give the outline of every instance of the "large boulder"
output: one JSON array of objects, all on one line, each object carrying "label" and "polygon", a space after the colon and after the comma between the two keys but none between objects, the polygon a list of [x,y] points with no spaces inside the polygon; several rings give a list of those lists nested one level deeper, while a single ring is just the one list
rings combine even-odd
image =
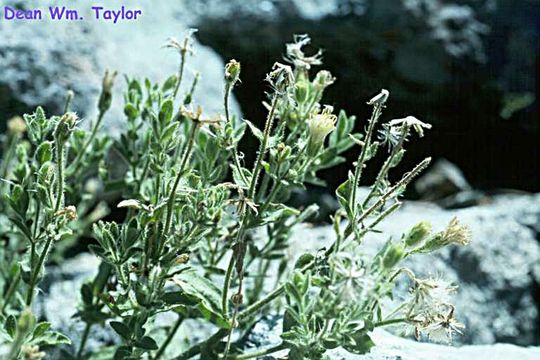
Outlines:
[{"label": "large boulder", "polygon": [[[106,69],[116,70],[131,77],[148,78],[154,81],[163,81],[178,70],[179,56],[171,50],[161,49],[168,37],[182,38],[189,29],[189,24],[195,20],[192,12],[181,2],[142,2],[125,4],[125,8],[142,9],[142,17],[137,20],[121,20],[117,23],[95,19],[91,7],[95,5],[84,2],[70,2],[68,7],[79,11],[84,21],[53,21],[46,19],[39,21],[0,21],[0,69],[0,117],[10,117],[14,112],[29,111],[40,104],[53,114],[63,110],[66,91],[71,88],[76,94],[72,108],[85,118],[92,118],[95,114],[103,74]],[[195,56],[188,57],[183,86],[187,90],[196,71],[202,74],[195,96],[195,103],[199,103],[210,113],[222,110],[224,61],[212,50],[195,42]],[[125,88],[125,83],[121,78],[115,88],[112,111],[107,115],[105,124],[111,131],[122,125],[122,92]],[[49,5],[59,5],[56,1],[48,0],[8,0],[3,5],[28,9],[42,9],[45,17]],[[119,9],[121,5],[116,1],[102,1],[98,4],[106,8]],[[240,110],[234,100],[232,106],[234,111]]]}]

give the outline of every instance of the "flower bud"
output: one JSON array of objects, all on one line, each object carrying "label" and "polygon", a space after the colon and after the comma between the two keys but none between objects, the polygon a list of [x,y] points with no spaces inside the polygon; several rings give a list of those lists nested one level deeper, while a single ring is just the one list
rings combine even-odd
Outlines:
[{"label": "flower bud", "polygon": [[59,210],[54,214],[57,216],[64,216],[69,220],[76,220],[77,218],[77,212],[76,207],[71,205]]},{"label": "flower bud", "polygon": [[395,266],[405,257],[405,253],[402,245],[398,244],[394,244],[388,249],[383,258],[383,264],[384,268],[389,269],[393,268]]},{"label": "flower bud", "polygon": [[7,125],[7,130],[8,134],[13,135],[19,135],[23,134],[26,130],[26,123],[21,117],[17,116],[8,120]]},{"label": "flower bud", "polygon": [[329,71],[325,70],[320,70],[316,75],[314,82],[315,87],[319,90],[323,90],[334,83],[335,79]]},{"label": "flower bud", "polygon": [[180,255],[175,259],[175,263],[178,265],[180,265],[188,263],[190,258],[188,254],[185,253]]},{"label": "flower bud", "polygon": [[413,247],[418,245],[425,240],[426,237],[430,234],[432,229],[431,224],[425,221],[422,221],[415,225],[409,232],[406,236],[404,242],[409,247]]},{"label": "flower bud", "polygon": [[226,64],[225,69],[225,81],[231,85],[235,85],[239,80],[239,78],[241,70],[241,64],[235,60],[233,59]]},{"label": "flower bud", "polygon": [[306,102],[308,98],[309,90],[309,85],[305,82],[299,82],[295,84],[295,98],[297,102],[301,104]]},{"label": "flower bud", "polygon": [[308,148],[308,155],[313,156],[317,155],[318,151],[328,135],[335,129],[335,125],[337,120],[337,115],[332,114],[333,108],[330,106],[325,106],[324,110],[319,114],[314,115],[308,122],[309,135]]},{"label": "flower bud", "polygon": [[66,112],[60,119],[56,126],[54,135],[58,142],[62,143],[62,144],[66,142],[73,131],[75,127],[78,120],[78,116],[72,112]]},{"label": "flower bud", "polygon": [[35,318],[30,308],[25,308],[22,312],[17,322],[18,330],[21,334],[26,334],[31,330],[32,330],[35,324]]},{"label": "flower bud", "polygon": [[243,295],[240,293],[235,293],[231,298],[233,304],[237,305],[237,306],[242,304],[243,302]]},{"label": "flower bud", "polygon": [[115,71],[111,73],[107,70],[103,78],[102,85],[102,89],[98,104],[98,108],[101,114],[105,113],[110,108],[112,101],[112,90],[116,76],[117,76],[117,72]]}]

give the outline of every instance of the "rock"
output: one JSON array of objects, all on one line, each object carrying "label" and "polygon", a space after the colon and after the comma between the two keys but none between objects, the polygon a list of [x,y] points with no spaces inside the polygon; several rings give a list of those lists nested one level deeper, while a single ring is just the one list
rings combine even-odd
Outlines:
[{"label": "rock", "polygon": [[[446,210],[423,202],[408,202],[388,220],[381,223],[378,227],[382,234],[369,234],[362,245],[367,255],[374,254],[389,237],[397,239],[420,220],[432,222],[434,230],[442,230],[454,215],[471,228],[473,235],[471,243],[464,247],[446,249],[434,254],[416,256],[405,264],[419,276],[439,275],[460,285],[454,300],[459,318],[467,327],[464,336],[457,339],[458,343],[475,344],[490,344],[498,342],[508,342],[522,345],[539,344],[539,319],[537,297],[540,280],[540,246],[537,227],[540,222],[540,194],[523,196],[513,195],[502,195],[494,197],[490,203],[464,209]],[[319,228],[299,227],[293,237],[294,257],[307,250],[315,250],[330,244],[333,238],[333,229],[328,226]],[[398,298],[406,295],[407,287],[404,283],[396,292]]]},{"label": "rock", "polygon": [[[10,116],[15,104],[19,104],[15,111],[22,109],[32,111],[35,106],[42,105],[51,113],[59,113],[63,109],[66,90],[72,89],[76,94],[72,108],[89,121],[94,117],[103,74],[106,69],[118,70],[122,74],[143,79],[147,77],[153,81],[163,81],[178,70],[179,56],[172,51],[161,47],[169,36],[182,38],[194,19],[191,10],[181,2],[166,2],[154,3],[142,2],[132,6],[143,10],[143,15],[138,21],[127,21],[116,23],[95,20],[89,3],[70,3],[69,7],[79,10],[85,21],[1,21],[0,26],[0,66],[3,70],[0,74],[0,94],[5,94],[0,101],[0,113],[4,116]],[[194,96],[196,104],[200,103],[210,113],[221,111],[223,92],[223,62],[215,52],[195,41],[195,56],[188,57],[183,87],[187,89],[190,85],[195,71],[201,72],[202,76]],[[114,88],[113,107],[104,122],[109,131],[117,131],[123,122],[123,92],[126,84],[120,76]],[[21,6],[28,9],[39,8],[45,12],[50,4],[59,5],[53,0],[26,1],[8,0],[4,5]],[[118,8],[117,1],[102,1],[100,5],[110,8]],[[236,101],[231,102],[233,112],[240,112]]]},{"label": "rock", "polygon": [[[484,360],[505,360],[509,359],[534,360],[540,358],[540,347],[532,347],[526,348],[508,344],[482,345],[464,346],[459,348],[435,344],[418,342],[393,335],[383,330],[377,329],[370,335],[375,345],[367,355],[357,355],[351,354],[342,349],[335,349],[327,353],[332,360],[444,360],[464,360],[469,359]],[[261,322],[255,326],[247,342],[254,346],[266,348],[280,343],[279,333],[281,328],[281,320],[272,319]],[[256,359],[275,360],[287,354],[286,350],[268,356],[260,357]]]},{"label": "rock", "polygon": [[471,191],[471,186],[470,186],[461,170],[454,164],[444,159],[439,159],[415,182],[415,190],[426,200],[440,200],[464,191]]}]

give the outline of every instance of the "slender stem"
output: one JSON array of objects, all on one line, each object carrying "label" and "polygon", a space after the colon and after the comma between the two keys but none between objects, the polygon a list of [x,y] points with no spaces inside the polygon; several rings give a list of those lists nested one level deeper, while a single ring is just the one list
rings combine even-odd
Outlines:
[{"label": "slender stem", "polygon": [[262,356],[268,355],[284,349],[286,349],[286,348],[285,344],[281,343],[281,344],[265,349],[258,351],[243,354],[235,356],[230,359],[235,360],[242,360],[256,358]]},{"label": "slender stem", "polygon": [[86,323],[86,324],[77,353],[76,358],[77,360],[81,359],[83,354],[84,350],[90,331],[92,324],[90,323]]},{"label": "slender stem", "polygon": [[164,353],[166,349],[171,342],[178,329],[183,321],[183,317],[179,316],[169,332],[169,333],[163,344],[161,346],[155,355],[154,354],[153,360],[158,360]]},{"label": "slender stem", "polygon": [[70,168],[70,172],[73,174],[77,174],[80,169],[82,165],[82,158],[86,153],[89,147],[94,140],[101,125],[105,113],[100,111],[98,115],[97,120],[93,127],[89,138],[84,144],[74,160]]},{"label": "slender stem", "polygon": [[184,172],[189,159],[190,159],[193,146],[194,145],[195,135],[199,125],[198,123],[194,123],[188,139],[188,142],[183,154],[179,170],[177,174],[172,188],[170,192],[167,204],[167,212],[165,226],[162,234],[167,234],[170,228],[173,214],[173,210],[176,194],[179,184]]},{"label": "slender stem", "polygon": [[402,126],[400,137],[397,144],[394,146],[390,155],[385,162],[382,167],[378,174],[374,183],[371,187],[371,189],[369,193],[365,199],[362,205],[363,208],[367,206],[369,202],[375,193],[380,184],[387,175],[391,167],[394,160],[399,153],[403,147],[405,140],[409,131],[409,126],[405,125]]},{"label": "slender stem", "polygon": [[397,319],[382,320],[384,321],[377,322],[373,324],[375,328],[376,327],[379,327],[391,325],[409,321],[405,318],[395,318]]},{"label": "slender stem", "polygon": [[224,316],[228,318],[228,314],[229,310],[228,307],[229,301],[228,294],[232,278],[233,268],[234,270],[235,259],[235,255],[234,252],[231,256],[225,276],[224,282],[224,286],[222,294],[222,311]]},{"label": "slender stem", "polygon": [[263,138],[260,145],[255,164],[253,172],[250,186],[248,194],[250,198],[254,198],[254,197],[259,175],[262,168],[262,162],[267,149],[269,139],[272,128],[278,101],[278,96],[274,95],[269,113],[266,121],[265,126],[263,133]]},{"label": "slender stem", "polygon": [[1,310],[0,309],[0,314],[4,314],[5,310],[17,288],[21,278],[20,276],[20,272],[18,272],[16,276],[11,283],[4,297]]},{"label": "slender stem", "polygon": [[56,186],[57,184],[56,204],[54,210],[56,213],[64,204],[64,188],[65,184],[64,175],[64,145],[61,141],[57,141],[56,148],[57,172],[57,181]]},{"label": "slender stem", "polygon": [[[234,129],[234,125],[231,123],[229,105],[229,101],[230,95],[232,88],[230,83],[226,81],[224,99],[224,104],[225,114],[227,125]],[[233,160],[238,170],[238,172],[243,181],[247,184],[248,182],[242,170],[240,160],[238,154],[237,148],[237,144],[233,144],[232,152],[233,156]]]},{"label": "slender stem", "polygon": [[382,108],[381,105],[375,105],[371,116],[366,134],[366,138],[357,162],[355,170],[351,193],[349,202],[355,209],[356,198],[357,190],[362,174],[365,162],[366,162],[367,152],[371,146],[371,140],[374,130],[374,128],[381,113]]},{"label": "slender stem", "polygon": [[30,284],[27,295],[26,301],[26,305],[29,306],[31,305],[33,298],[34,291],[38,277],[46,257],[48,253],[53,240],[53,236],[48,236],[43,250],[39,257],[37,267],[33,268],[31,275]]},{"label": "slender stem", "polygon": [[[178,72],[178,77],[173,95],[173,100],[177,96],[180,86],[182,82],[185,64],[186,50],[182,50],[180,53],[181,57],[181,59]],[[188,39],[187,36],[184,42],[184,49],[186,49]]]}]

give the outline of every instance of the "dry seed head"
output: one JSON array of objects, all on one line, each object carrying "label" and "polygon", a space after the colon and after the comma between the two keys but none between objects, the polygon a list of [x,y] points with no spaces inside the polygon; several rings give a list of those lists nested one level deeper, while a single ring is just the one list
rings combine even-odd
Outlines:
[{"label": "dry seed head", "polygon": [[180,265],[188,263],[190,259],[189,255],[184,253],[184,254],[179,255],[175,260],[175,263],[178,265]]}]

